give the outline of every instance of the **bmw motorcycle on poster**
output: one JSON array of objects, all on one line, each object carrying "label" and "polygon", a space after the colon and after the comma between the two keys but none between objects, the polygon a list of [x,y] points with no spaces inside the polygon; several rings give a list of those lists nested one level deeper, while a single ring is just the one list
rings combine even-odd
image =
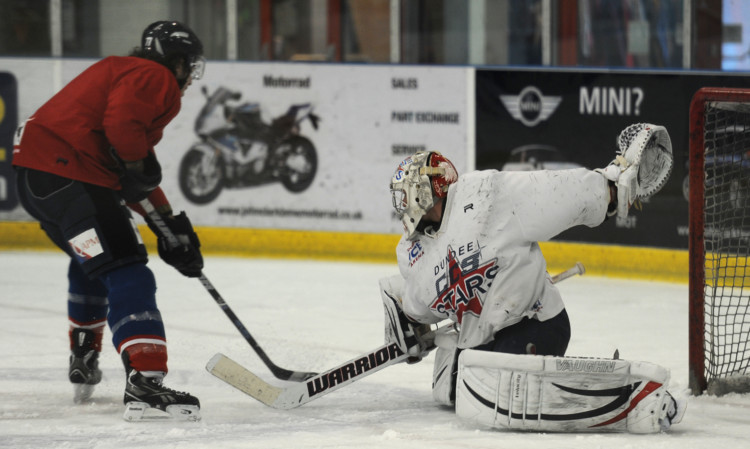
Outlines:
[{"label": "bmw motorcycle on poster", "polygon": [[285,113],[266,124],[261,117],[260,104],[251,102],[238,103],[242,94],[221,86],[210,94],[204,85],[202,92],[206,100],[195,121],[194,130],[200,140],[193,144],[181,160],[179,171],[179,186],[185,197],[194,204],[205,204],[214,201],[224,189],[252,187],[279,181],[288,191],[296,193],[304,191],[312,184],[318,165],[316,148],[310,139],[300,134],[300,125],[308,119],[314,129],[318,129],[319,117],[313,113],[313,106],[308,103],[291,105]]}]

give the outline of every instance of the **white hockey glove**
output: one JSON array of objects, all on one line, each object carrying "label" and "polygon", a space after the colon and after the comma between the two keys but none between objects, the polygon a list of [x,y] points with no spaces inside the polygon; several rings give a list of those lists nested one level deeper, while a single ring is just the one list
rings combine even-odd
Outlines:
[{"label": "white hockey glove", "polygon": [[667,130],[662,126],[643,123],[629,125],[620,134],[618,138],[618,153],[614,160],[605,168],[596,170],[609,180],[614,182],[617,188],[617,207],[610,215],[616,213],[619,218],[627,217],[629,208],[638,200],[650,197],[659,191],[666,183],[671,173],[673,165],[673,158],[671,141]]},{"label": "white hockey glove", "polygon": [[381,297],[383,301],[385,316],[385,343],[396,343],[402,351],[409,356],[407,363],[412,364],[421,361],[435,346],[434,341],[435,335],[429,324],[423,324],[412,321],[406,316],[401,307],[400,288],[394,288],[393,278],[387,278],[380,281]]}]

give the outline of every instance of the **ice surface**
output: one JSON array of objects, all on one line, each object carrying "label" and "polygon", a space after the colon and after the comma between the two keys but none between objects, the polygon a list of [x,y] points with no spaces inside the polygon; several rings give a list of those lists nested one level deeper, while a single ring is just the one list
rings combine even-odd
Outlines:
[{"label": "ice surface", "polygon": [[[685,419],[668,433],[655,435],[522,433],[480,429],[459,420],[451,410],[434,405],[430,392],[433,354],[420,364],[393,366],[290,412],[271,409],[226,385],[205,371],[205,363],[217,352],[223,352],[267,380],[278,383],[198,281],[185,278],[156,258],[149,264],[157,276],[159,305],[166,325],[170,356],[166,386],[190,392],[201,399],[203,420],[199,423],[175,422],[128,423],[122,420],[124,371],[111,344],[106,344],[101,360],[104,377],[90,404],[74,405],[67,377],[68,354],[66,309],[67,259],[62,253],[0,252],[0,448],[59,448],[452,448],[577,448],[747,448],[750,444],[750,396],[690,397]],[[396,265],[221,258],[207,257],[205,273],[276,365],[292,369],[320,372],[383,343],[383,315],[377,280],[396,272]],[[687,285],[599,278],[587,276],[569,279],[560,285],[574,329],[568,355],[610,357],[618,348],[621,358],[659,363],[672,371],[671,392],[687,394]],[[112,336],[107,330],[104,343]]]}]

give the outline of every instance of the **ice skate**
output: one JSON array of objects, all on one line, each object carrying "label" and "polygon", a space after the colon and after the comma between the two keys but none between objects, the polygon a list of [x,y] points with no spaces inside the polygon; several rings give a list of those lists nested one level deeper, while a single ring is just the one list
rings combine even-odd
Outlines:
[{"label": "ice skate", "polygon": [[200,404],[197,398],[185,392],[179,392],[166,387],[162,384],[163,376],[146,376],[140,372],[131,369],[128,373],[124,397],[126,408],[123,418],[127,421],[136,421],[166,419],[171,419],[183,421],[197,421],[201,420],[200,411]]},{"label": "ice skate", "polygon": [[128,374],[124,397],[125,408],[124,419],[128,421],[134,421],[160,419],[172,419],[188,421],[200,421],[200,404],[197,398],[187,393],[173,390],[162,385],[162,376],[148,377],[137,371],[133,370]]},{"label": "ice skate", "polygon": [[72,349],[70,357],[69,374],[69,379],[74,385],[74,402],[79,403],[87,401],[91,398],[94,390],[94,386],[100,382],[102,374],[98,366],[98,358],[99,354],[95,349],[95,332],[89,329],[75,328],[71,332]]}]

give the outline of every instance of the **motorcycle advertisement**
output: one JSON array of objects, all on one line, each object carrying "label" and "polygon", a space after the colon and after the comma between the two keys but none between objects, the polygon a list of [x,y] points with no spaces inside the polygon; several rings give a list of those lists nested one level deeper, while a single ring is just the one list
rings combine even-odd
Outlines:
[{"label": "motorcycle advertisement", "polygon": [[236,227],[390,233],[401,233],[401,225],[393,215],[388,185],[395,169],[405,157],[419,150],[437,150],[451,158],[460,170],[465,170],[468,151],[467,96],[467,68],[438,68],[281,64],[213,63],[201,81],[195,83],[184,97],[181,113],[167,128],[157,153],[165,173],[164,190],[176,208],[185,210],[197,225]]},{"label": "motorcycle advertisement", "polygon": [[[468,112],[473,101],[467,90],[467,80],[473,79],[471,68],[208,61],[204,78],[193,83],[182,98],[182,110],[166,129],[155,150],[163,171],[162,187],[176,211],[185,210],[195,226],[199,226],[400,234],[402,226],[392,211],[389,181],[399,163],[407,156],[419,150],[440,150],[463,172],[473,154],[473,126]],[[13,73],[18,81],[18,118],[23,121],[58,90],[95,61],[65,59],[58,62],[19,58],[13,60]],[[0,209],[0,220],[29,220],[20,206],[8,211]]]}]

